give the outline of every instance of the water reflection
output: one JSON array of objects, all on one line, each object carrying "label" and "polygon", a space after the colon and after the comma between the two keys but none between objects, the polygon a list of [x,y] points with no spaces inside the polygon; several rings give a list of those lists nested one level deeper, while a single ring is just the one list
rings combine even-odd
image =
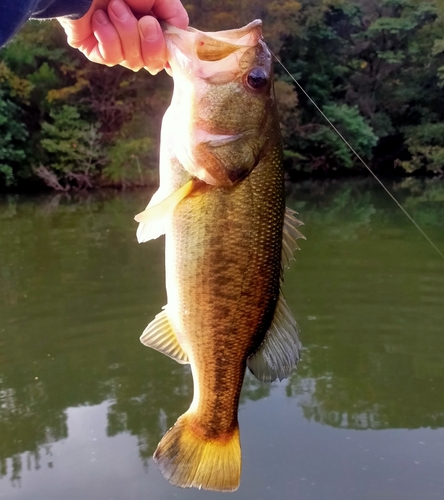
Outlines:
[{"label": "water reflection", "polygon": [[[4,198],[0,203],[0,475],[18,486],[24,470],[51,469],[63,460],[60,443],[86,440],[89,430],[81,425],[82,419],[99,413],[104,435],[96,453],[106,450],[103,441],[128,436],[137,444],[140,464],[146,467],[161,436],[187,408],[192,396],[192,382],[188,369],[138,343],[138,335],[165,303],[162,240],[138,246],[131,217],[143,207],[150,195],[140,192],[88,196],[80,199],[60,195],[46,199]],[[301,325],[305,349],[299,371],[287,381],[269,386],[247,376],[240,405],[250,409],[248,401],[281,401],[287,397],[301,407],[305,420],[344,429],[444,428],[444,340],[442,329],[443,264],[386,196],[368,182],[325,182],[305,183],[291,189],[291,206],[301,213],[307,238],[287,279],[286,296]],[[393,191],[443,249],[444,189],[438,181],[416,182],[409,180],[394,184]],[[263,441],[265,431],[256,429],[254,419],[241,429],[244,439]],[[292,458],[292,449],[282,450],[284,460]]]}]

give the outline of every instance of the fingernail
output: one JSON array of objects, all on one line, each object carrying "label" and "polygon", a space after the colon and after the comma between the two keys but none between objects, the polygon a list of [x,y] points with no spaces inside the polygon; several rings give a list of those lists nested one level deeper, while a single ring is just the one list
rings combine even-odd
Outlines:
[{"label": "fingernail", "polygon": [[97,10],[94,15],[94,18],[99,24],[104,25],[108,23],[108,17],[105,12],[101,10]]},{"label": "fingernail", "polygon": [[160,34],[158,31],[156,24],[151,24],[147,25],[143,23],[139,24],[143,38],[148,42],[153,42],[157,40],[158,40]]},{"label": "fingernail", "polygon": [[129,9],[125,3],[119,0],[115,0],[110,3],[110,7],[115,16],[122,21],[126,19],[130,13]]}]

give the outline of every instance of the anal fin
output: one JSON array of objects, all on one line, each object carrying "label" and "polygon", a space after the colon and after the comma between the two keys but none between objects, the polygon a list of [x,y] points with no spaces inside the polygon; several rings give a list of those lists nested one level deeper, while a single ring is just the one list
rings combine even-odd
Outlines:
[{"label": "anal fin", "polygon": [[265,336],[264,340],[258,349],[247,360],[247,365],[251,372],[260,380],[266,382],[271,382],[277,379],[282,380],[288,377],[297,365],[301,346],[298,335],[299,329],[295,319],[288,306],[281,291],[277,302],[273,321]]},{"label": "anal fin", "polygon": [[140,338],[141,343],[158,351],[170,357],[180,363],[185,364],[189,363],[188,356],[182,348],[173,329],[166,312],[166,305],[161,312],[157,314],[154,320],[150,322],[142,334]]}]

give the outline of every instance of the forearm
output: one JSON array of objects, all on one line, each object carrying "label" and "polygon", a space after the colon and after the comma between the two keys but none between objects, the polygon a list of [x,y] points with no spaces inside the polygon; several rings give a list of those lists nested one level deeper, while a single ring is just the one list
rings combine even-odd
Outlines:
[{"label": "forearm", "polygon": [[4,45],[18,30],[28,19],[33,18],[44,19],[65,16],[69,16],[75,19],[84,15],[88,10],[93,0],[0,0],[0,8],[1,12],[0,19],[0,46]]}]

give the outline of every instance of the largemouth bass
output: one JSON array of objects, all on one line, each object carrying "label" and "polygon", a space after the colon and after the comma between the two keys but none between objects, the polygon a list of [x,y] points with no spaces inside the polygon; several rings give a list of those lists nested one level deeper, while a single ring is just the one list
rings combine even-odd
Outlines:
[{"label": "largemouth bass", "polygon": [[154,458],[166,478],[174,485],[224,491],[237,490],[240,481],[241,456],[237,413],[240,393],[247,365],[258,380],[269,381],[286,378],[298,363],[300,346],[297,324],[282,295],[283,269],[292,257],[301,224],[285,206],[281,136],[274,92],[271,53],[262,39],[261,21],[257,20],[240,29],[206,33],[190,28],[186,31],[169,26],[165,31],[170,69],[175,84],[172,102],[163,119],[161,139],[160,186],[145,211],[135,217],[140,224],[136,235],[141,243],[165,233],[167,304],[141,335],[142,343],[191,366],[195,395],[189,409],[164,436],[155,451]]}]

